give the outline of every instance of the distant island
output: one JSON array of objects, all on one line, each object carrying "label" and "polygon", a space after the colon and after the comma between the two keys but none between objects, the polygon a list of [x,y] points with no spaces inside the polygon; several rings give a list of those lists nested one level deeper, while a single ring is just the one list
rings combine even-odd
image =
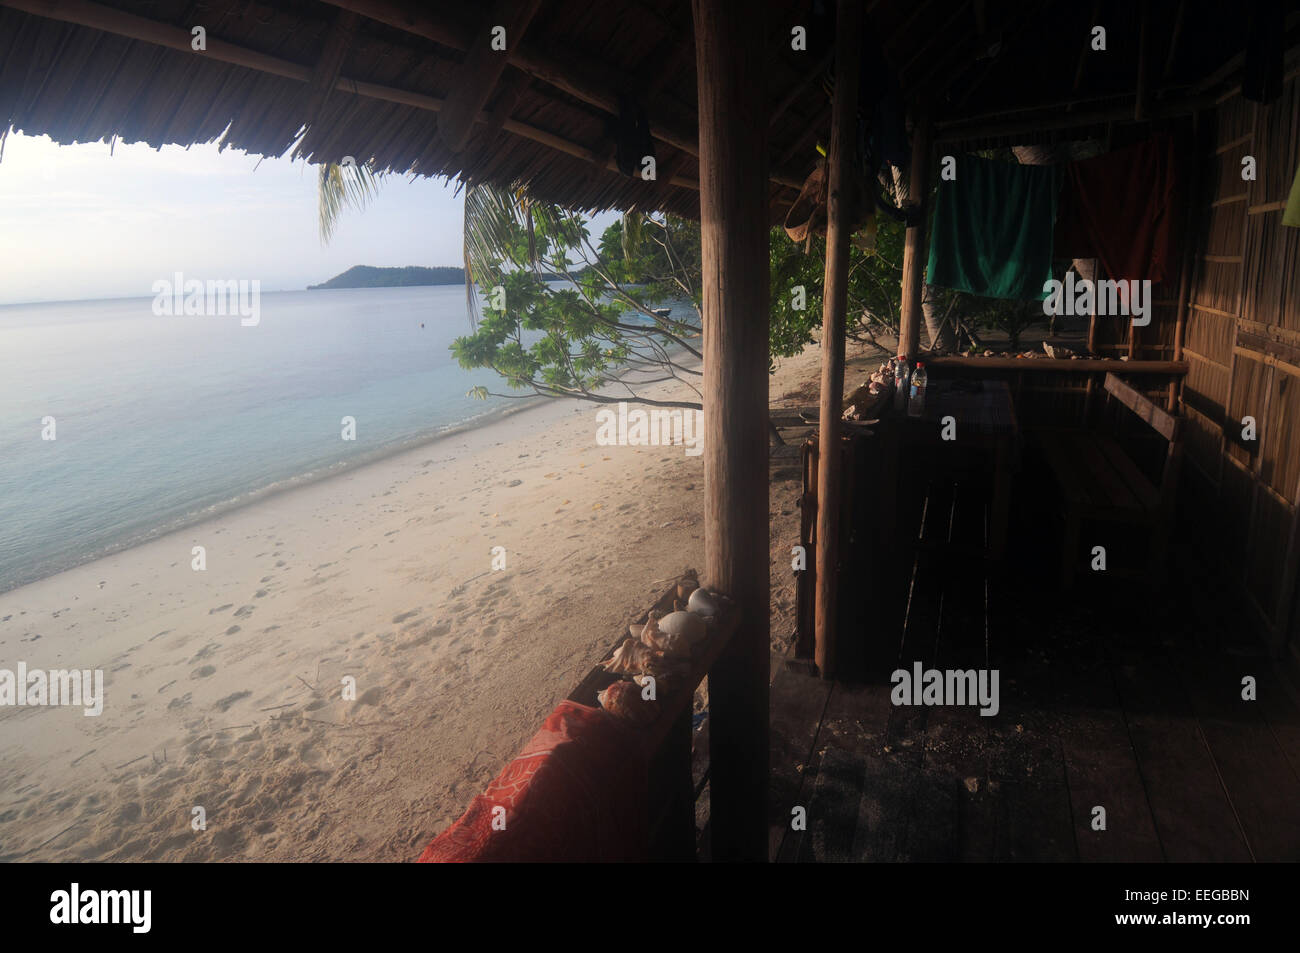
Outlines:
[{"label": "distant island", "polygon": [[368,266],[355,266],[323,283],[308,286],[307,290],[356,288],[396,287],[459,284],[464,284],[464,272],[462,267],[431,267],[413,266],[388,268]]}]

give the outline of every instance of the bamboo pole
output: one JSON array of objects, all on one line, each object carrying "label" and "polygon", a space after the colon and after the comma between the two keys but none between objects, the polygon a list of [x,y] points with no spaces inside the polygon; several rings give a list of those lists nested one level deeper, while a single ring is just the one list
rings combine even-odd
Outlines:
[{"label": "bamboo pole", "polygon": [[919,331],[922,320],[922,275],[925,265],[923,258],[926,250],[925,217],[931,146],[931,131],[929,117],[921,113],[916,119],[912,140],[912,157],[909,190],[910,203],[918,212],[916,224],[907,228],[905,238],[900,316],[899,351],[910,361],[915,359],[919,346]]},{"label": "bamboo pole", "polygon": [[704,362],[705,582],[735,599],[742,615],[736,633],[709,675],[712,857],[716,860],[767,860],[769,616],[769,485],[767,435],[769,294],[766,64],[763,45],[765,16],[748,0],[693,0],[699,105]]},{"label": "bamboo pole", "polygon": [[828,217],[824,279],[819,432],[820,464],[818,471],[815,619],[815,662],[822,678],[834,678],[836,663],[838,555],[840,531],[842,476],[840,440],[845,354],[845,329],[849,240],[852,224],[848,205],[854,195],[853,166],[857,140],[856,134],[859,63],[862,30],[860,6],[852,0],[838,0],[836,28],[835,84],[828,162]]}]

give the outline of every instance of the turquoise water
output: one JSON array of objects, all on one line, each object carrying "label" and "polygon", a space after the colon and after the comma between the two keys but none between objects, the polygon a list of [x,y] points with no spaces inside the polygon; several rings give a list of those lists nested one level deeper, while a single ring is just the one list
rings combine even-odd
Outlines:
[{"label": "turquoise water", "polygon": [[[242,327],[239,317],[154,316],[151,297],[0,307],[0,592],[251,501],[262,493],[396,451],[458,425],[480,422],[518,400],[468,398],[466,390],[481,383],[503,393],[507,388],[493,372],[461,370],[447,349],[454,337],[469,333],[463,286],[263,293],[258,325]],[[356,441],[341,439],[343,416],[356,418]],[[54,416],[56,440],[42,440],[42,419]]]}]

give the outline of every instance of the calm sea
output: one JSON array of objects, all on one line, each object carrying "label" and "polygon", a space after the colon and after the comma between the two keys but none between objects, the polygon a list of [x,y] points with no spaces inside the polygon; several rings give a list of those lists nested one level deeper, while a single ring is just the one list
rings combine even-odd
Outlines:
[{"label": "calm sea", "polygon": [[[462,424],[482,422],[519,400],[468,398],[465,392],[479,383],[506,393],[504,383],[492,372],[465,372],[454,362],[447,345],[469,331],[463,286],[264,293],[258,325],[242,327],[239,317],[157,317],[148,298],[0,306],[0,592],[245,503],[267,492],[381,456]],[[355,441],[341,439],[345,415],[356,420]],[[45,417],[54,417],[56,440],[41,439]]]}]

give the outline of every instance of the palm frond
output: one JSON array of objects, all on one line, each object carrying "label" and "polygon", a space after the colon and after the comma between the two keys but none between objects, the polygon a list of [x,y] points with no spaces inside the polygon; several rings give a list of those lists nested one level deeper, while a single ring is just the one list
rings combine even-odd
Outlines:
[{"label": "palm frond", "polygon": [[510,247],[517,227],[524,225],[518,196],[510,190],[500,188],[488,183],[475,183],[466,188],[463,211],[463,259],[467,304],[472,320],[475,313],[475,285],[492,272],[498,262],[511,257]]},{"label": "palm frond", "polygon": [[642,213],[634,211],[624,212],[622,219],[622,251],[625,260],[631,260],[642,246],[644,218]]},{"label": "palm frond", "polygon": [[322,244],[328,244],[340,220],[345,207],[360,211],[365,208],[377,193],[380,179],[366,164],[350,164],[346,166],[330,163],[322,163],[319,168],[318,195],[319,226]]}]

